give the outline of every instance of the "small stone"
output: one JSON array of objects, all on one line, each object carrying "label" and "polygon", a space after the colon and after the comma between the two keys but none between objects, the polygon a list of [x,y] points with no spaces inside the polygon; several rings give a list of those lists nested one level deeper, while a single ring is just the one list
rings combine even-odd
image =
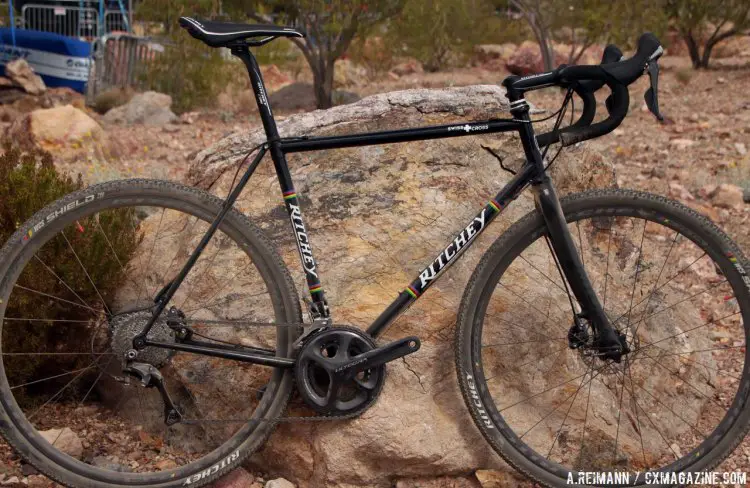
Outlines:
[{"label": "small stone", "polygon": [[697,113],[693,113],[689,116],[689,120],[693,122],[698,122],[699,120],[699,116]]},{"label": "small stone", "polygon": [[62,429],[52,429],[38,433],[58,450],[72,457],[77,458],[81,456],[83,452],[83,445],[78,435],[69,428],[66,427]]},{"label": "small stone", "polygon": [[26,60],[22,59],[17,59],[8,63],[5,68],[5,73],[7,77],[31,95],[40,95],[46,92],[46,87],[41,77],[36,74]]},{"label": "small stone", "polygon": [[166,133],[175,133],[180,131],[180,127],[177,125],[170,124],[163,127],[162,126],[162,131]]},{"label": "small stone", "polygon": [[718,207],[725,208],[740,208],[744,202],[743,193],[743,189],[735,185],[723,183],[717,186],[715,190],[709,195],[713,204]]},{"label": "small stone", "polygon": [[294,484],[287,480],[283,478],[278,478],[269,481],[265,484],[265,488],[297,488]]},{"label": "small stone", "polygon": [[740,156],[745,156],[747,153],[747,148],[745,144],[740,142],[739,143],[735,143],[734,146]]},{"label": "small stone", "polygon": [[2,485],[14,485],[19,483],[20,482],[18,477],[17,476],[13,476],[9,478],[3,481],[2,480]]},{"label": "small stone", "polygon": [[249,488],[255,481],[254,477],[244,469],[240,467],[232,471],[225,476],[216,481],[210,488]]},{"label": "small stone", "polygon": [[720,77],[717,79],[717,83],[719,84],[723,84],[727,82],[726,78]]},{"label": "small stone", "polygon": [[120,464],[114,460],[110,460],[103,456],[97,456],[92,459],[91,465],[104,469],[112,471],[121,472],[131,472],[131,469],[129,467]]},{"label": "small stone", "polygon": [[49,480],[45,476],[39,475],[36,475],[27,477],[27,482],[29,487],[45,487],[49,486]]},{"label": "small stone", "polygon": [[688,139],[682,138],[673,139],[669,142],[670,146],[674,147],[674,148],[679,150],[683,150],[694,145],[695,141]]},{"label": "small stone", "polygon": [[157,469],[161,470],[165,470],[172,469],[178,466],[177,465],[177,464],[174,460],[170,459],[163,459],[159,461],[154,465]]},{"label": "small stone", "polygon": [[680,449],[679,445],[675,443],[670,444],[670,448],[677,457],[680,458],[683,456]]}]

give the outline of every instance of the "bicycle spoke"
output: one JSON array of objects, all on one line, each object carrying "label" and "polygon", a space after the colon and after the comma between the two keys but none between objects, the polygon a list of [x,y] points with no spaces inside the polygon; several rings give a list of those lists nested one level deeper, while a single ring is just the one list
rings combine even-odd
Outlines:
[{"label": "bicycle spoke", "polygon": [[74,291],[72,287],[69,286],[67,282],[60,277],[47,265],[40,259],[35,252],[34,258],[49,272],[73,294],[83,305],[89,308],[93,308]]},{"label": "bicycle spoke", "polygon": [[[670,247],[658,274],[651,292],[647,295],[645,310],[648,311],[648,308],[651,302],[651,298],[652,298],[656,290],[656,286],[657,286],[666,265],[675,243],[679,234],[676,230],[675,234],[671,242]],[[640,322],[635,328],[633,334],[634,338],[637,333]]]},{"label": "bicycle spoke", "polygon": [[567,337],[558,337],[556,338],[551,338],[540,340],[533,340],[513,342],[507,343],[503,343],[485,344],[481,345],[482,348],[517,345],[523,344],[534,343],[540,343],[558,341],[567,341]]},{"label": "bicycle spoke", "polygon": [[641,262],[643,245],[647,223],[648,221],[644,220],[644,224],[640,241],[638,256],[636,260],[636,271],[633,282],[633,285],[630,298],[630,304],[629,308],[627,312],[628,318],[626,328],[630,327],[631,314],[636,285],[638,281],[639,273],[642,266]]},{"label": "bicycle spoke", "polygon": [[[161,214],[157,225],[157,229],[155,237],[150,250],[149,255],[146,266],[144,269],[144,273],[149,273],[151,265],[151,261],[153,256],[154,251],[161,227],[164,215],[166,208],[162,208]],[[141,295],[141,291],[139,290],[136,300],[136,303],[140,302]]]},{"label": "bicycle spoke", "polygon": [[38,295],[48,297],[60,302],[65,303],[90,310],[93,314],[98,314],[98,311],[88,306],[84,305],[68,300],[53,295],[29,288],[22,286],[23,285],[14,284],[14,288],[18,288]]},{"label": "bicycle spoke", "polygon": [[145,291],[144,286],[142,281],[138,283],[132,278],[119,258],[111,242],[103,228],[97,214],[95,219],[97,226],[105,240],[112,255],[117,262],[124,276],[126,276],[133,285],[135,285],[136,289],[139,289],[139,294],[143,291]]},{"label": "bicycle spoke", "polygon": [[105,301],[99,290],[88,272],[73,248],[64,231],[61,231],[61,234],[68,245],[70,249],[87,278],[89,282],[92,286],[100,299],[103,306],[108,316],[111,316],[112,314],[107,306]]},{"label": "bicycle spoke", "polygon": [[[563,428],[578,395],[578,394],[585,385],[583,379],[576,392],[567,410],[559,429],[557,431],[553,440],[552,444],[545,457],[547,460],[551,454]],[[587,381],[590,385],[596,377],[594,375]],[[591,368],[593,371],[593,362]]]},{"label": "bicycle spoke", "polygon": [[[621,422],[622,406],[624,395],[624,385],[625,383],[623,374],[623,378],[622,385],[620,391],[620,396],[618,408],[616,433],[614,445],[614,449],[612,462],[615,466],[617,459],[617,447],[619,439],[620,426]],[[625,360],[627,361],[627,357]]]}]

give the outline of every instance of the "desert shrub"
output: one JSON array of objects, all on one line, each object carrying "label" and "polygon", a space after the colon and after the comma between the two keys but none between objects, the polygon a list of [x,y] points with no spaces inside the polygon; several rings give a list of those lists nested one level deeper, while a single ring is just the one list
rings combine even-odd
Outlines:
[{"label": "desert shrub", "polygon": [[149,89],[171,95],[173,102],[172,109],[179,113],[189,111],[199,107],[207,107],[215,105],[217,98],[232,75],[238,73],[241,65],[228,62],[222,55],[222,50],[211,48],[182,32],[174,32],[165,40],[165,50],[148,64],[143,75],[143,81]]},{"label": "desert shrub", "polygon": [[372,36],[365,38],[359,38],[353,41],[347,53],[351,60],[358,65],[364,66],[370,79],[375,79],[385,74],[393,67],[394,63],[393,48],[387,43],[387,39],[382,36]]},{"label": "desert shrub", "polygon": [[134,90],[129,87],[117,87],[98,94],[95,98],[93,106],[94,109],[97,113],[104,114],[113,108],[123,105],[129,102],[134,94]]},{"label": "desert shrub", "polygon": [[685,85],[689,84],[693,76],[693,72],[688,69],[681,69],[677,71],[676,70],[675,75],[676,79],[681,83]]},{"label": "desert shrub", "polygon": [[474,45],[488,42],[486,19],[494,15],[495,9],[491,2],[484,0],[407,0],[402,11],[389,26],[400,53],[415,58],[421,62],[427,71],[436,71],[460,62],[470,53]]},{"label": "desert shrub", "polygon": [[[92,316],[91,310],[70,303],[86,303],[99,312],[99,319],[103,318],[103,307],[99,292],[106,303],[111,304],[115,293],[125,276],[121,263],[127,263],[139,243],[132,210],[100,212],[97,220],[79,221],[75,228],[69,228],[43,245],[23,270],[6,306],[5,318],[36,320],[4,320],[2,328],[2,352],[53,352],[63,345],[65,351],[92,351],[92,339],[106,331],[106,323]],[[45,205],[83,186],[80,174],[76,180],[56,171],[49,153],[40,151],[25,153],[6,145],[0,158],[0,242],[5,242],[24,222]],[[89,366],[94,361],[91,355],[69,356],[4,356],[3,361],[12,386]],[[35,383],[24,388],[20,399],[31,402],[41,393],[56,392],[73,377],[65,376],[58,379]],[[74,326],[52,322],[57,318],[82,321]],[[64,393],[75,393],[75,384]],[[88,278],[81,270],[81,265],[87,270]],[[86,384],[79,380],[78,385]]]}]

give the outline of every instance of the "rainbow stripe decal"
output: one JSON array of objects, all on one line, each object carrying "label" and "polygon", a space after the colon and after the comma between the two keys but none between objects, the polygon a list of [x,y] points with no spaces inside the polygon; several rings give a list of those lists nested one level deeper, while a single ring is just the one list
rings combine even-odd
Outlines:
[{"label": "rainbow stripe decal", "polygon": [[419,294],[410,284],[404,291],[411,295],[415,299],[419,297]]},{"label": "rainbow stripe decal", "polygon": [[309,288],[310,293],[322,292],[322,285],[316,285],[314,286]]},{"label": "rainbow stripe decal", "polygon": [[729,258],[730,262],[735,263],[737,263],[737,260],[732,253],[727,253],[727,257]]},{"label": "rainbow stripe decal", "polygon": [[499,213],[501,211],[502,207],[496,200],[493,199],[489,201],[489,204],[495,211]]},{"label": "rainbow stripe decal", "polygon": [[293,198],[296,198],[297,196],[296,192],[294,190],[290,190],[292,191],[283,192],[283,196],[284,200],[289,200]]}]

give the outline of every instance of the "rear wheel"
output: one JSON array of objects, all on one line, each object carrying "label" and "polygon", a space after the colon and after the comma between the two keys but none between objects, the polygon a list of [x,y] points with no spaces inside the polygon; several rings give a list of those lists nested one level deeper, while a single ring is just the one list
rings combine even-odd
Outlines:
[{"label": "rear wheel", "polygon": [[477,426],[496,451],[516,468],[549,487],[581,483],[578,472],[626,472],[630,478],[592,480],[597,485],[674,485],[654,477],[654,471],[693,472],[715,468],[743,439],[748,430],[750,382],[747,345],[750,298],[747,262],[735,244],[710,221],[683,205],[657,196],[633,191],[601,190],[563,198],[563,211],[585,269],[612,325],[627,338],[630,351],[620,363],[599,359],[593,346],[594,332],[584,320],[583,330],[573,329],[573,314],[566,283],[561,278],[548,244],[543,219],[536,211],[525,216],[494,243],[474,272],[463,298],[457,330],[457,371],[462,392]]},{"label": "rear wheel", "polygon": [[[53,203],[20,227],[0,253],[0,431],[17,452],[46,475],[68,486],[122,487],[127,486],[200,486],[228,472],[264,443],[289,400],[294,380],[292,371],[150,347],[139,351],[137,361],[156,367],[162,373],[166,387],[182,416],[182,422],[167,427],[162,399],[156,388],[144,388],[136,381],[124,382],[123,357],[148,319],[160,291],[166,289],[219,212],[222,201],[204,192],[164,181],[130,180],[94,185]],[[262,233],[237,211],[230,211],[170,303],[184,314],[194,338],[222,346],[235,345],[289,358],[299,328],[270,325],[302,322],[299,302],[287,270]],[[166,342],[178,340],[166,322],[163,314],[148,336]]]}]

